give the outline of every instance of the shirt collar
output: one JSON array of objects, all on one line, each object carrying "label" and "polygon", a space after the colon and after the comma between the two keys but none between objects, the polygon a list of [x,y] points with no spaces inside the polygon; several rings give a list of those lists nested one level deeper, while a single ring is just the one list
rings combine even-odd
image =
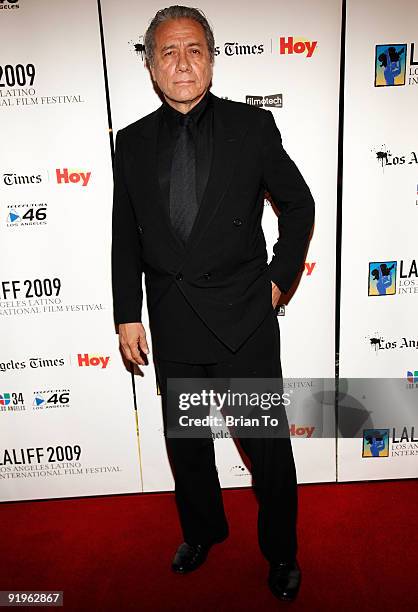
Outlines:
[{"label": "shirt collar", "polygon": [[[205,112],[211,103],[211,95],[209,89],[197,105],[192,108],[186,115],[191,116],[195,125],[198,125]],[[164,116],[170,128],[171,129],[176,130],[179,124],[179,118],[186,116],[174,108],[165,101],[163,103],[163,110]]]}]

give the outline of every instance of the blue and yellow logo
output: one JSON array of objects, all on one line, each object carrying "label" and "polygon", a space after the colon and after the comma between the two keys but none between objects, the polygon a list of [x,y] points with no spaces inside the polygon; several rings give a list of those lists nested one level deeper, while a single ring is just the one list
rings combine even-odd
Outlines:
[{"label": "blue and yellow logo", "polygon": [[381,87],[405,85],[407,48],[407,44],[388,44],[384,45],[376,45],[375,60],[375,87]]},{"label": "blue and yellow logo", "polygon": [[387,261],[385,262],[369,262],[368,291],[368,296],[373,296],[392,295],[396,294],[396,285],[397,261]]},{"label": "blue and yellow logo", "polygon": [[368,429],[363,431],[363,443],[362,458],[368,458],[372,457],[374,458],[389,457],[389,429]]}]

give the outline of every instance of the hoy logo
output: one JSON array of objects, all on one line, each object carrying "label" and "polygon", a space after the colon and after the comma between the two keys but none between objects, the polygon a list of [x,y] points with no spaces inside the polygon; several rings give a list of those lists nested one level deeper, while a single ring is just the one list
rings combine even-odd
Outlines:
[{"label": "hoy logo", "polygon": [[295,54],[304,55],[308,58],[312,57],[313,54],[317,47],[317,41],[310,41],[303,38],[295,38],[291,36],[287,37],[280,37],[279,42],[279,54]]},{"label": "hoy logo", "polygon": [[81,367],[85,366],[86,368],[91,366],[95,367],[99,366],[99,369],[105,369],[109,362],[110,356],[105,357],[96,355],[91,355],[86,353],[77,355],[78,361],[78,365]]},{"label": "hoy logo", "polygon": [[91,176],[91,172],[78,172],[74,171],[72,172],[67,168],[61,169],[56,169],[56,176],[58,184],[67,183],[65,184],[71,183],[75,184],[81,182],[83,187],[87,186]]}]

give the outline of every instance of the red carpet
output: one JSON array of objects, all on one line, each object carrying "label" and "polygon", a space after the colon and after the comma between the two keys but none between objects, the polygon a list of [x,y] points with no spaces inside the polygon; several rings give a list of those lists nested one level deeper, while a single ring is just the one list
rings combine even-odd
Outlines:
[{"label": "red carpet", "polygon": [[416,589],[418,561],[417,517],[418,513],[418,483],[411,480],[352,484],[306,485],[300,487],[299,535],[300,539],[299,560],[304,574],[298,601],[291,603],[280,602],[271,595],[266,585],[267,565],[258,549],[256,534],[256,503],[251,490],[225,490],[224,499],[230,525],[230,538],[213,548],[205,565],[192,574],[181,576],[172,573],[169,566],[176,547],[181,541],[173,496],[169,494],[149,494],[1,504],[1,590],[63,590],[65,611],[93,610],[99,612],[132,610],[251,611],[286,609],[310,611],[346,611],[367,612],[417,609]]}]

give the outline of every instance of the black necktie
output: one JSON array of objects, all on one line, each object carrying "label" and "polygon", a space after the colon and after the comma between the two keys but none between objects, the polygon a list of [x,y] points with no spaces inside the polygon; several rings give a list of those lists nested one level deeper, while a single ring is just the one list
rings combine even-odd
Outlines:
[{"label": "black necktie", "polygon": [[196,192],[196,161],[195,148],[190,125],[193,120],[190,115],[186,115],[179,118],[179,125],[180,123],[178,138],[174,149],[170,179],[170,217],[172,225],[181,240],[186,243],[191,231],[198,210],[198,206]]}]

